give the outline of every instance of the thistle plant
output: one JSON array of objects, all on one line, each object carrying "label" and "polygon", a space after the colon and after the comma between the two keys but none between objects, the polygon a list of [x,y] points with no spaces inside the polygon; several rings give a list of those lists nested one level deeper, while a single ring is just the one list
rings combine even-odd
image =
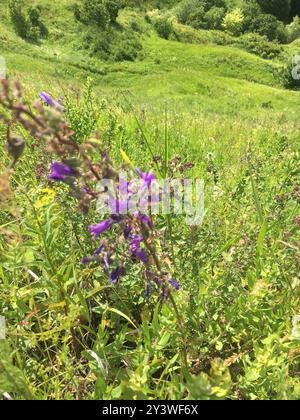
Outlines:
[{"label": "thistle plant", "polygon": [[[50,170],[49,181],[63,183],[68,186],[70,195],[78,201],[78,211],[88,214],[91,208],[95,208],[97,201],[103,199],[103,194],[108,191],[96,187],[104,180],[111,180],[117,187],[117,198],[109,197],[108,202],[111,212],[109,217],[102,220],[99,213],[99,222],[86,227],[95,241],[95,250],[92,255],[87,255],[82,259],[81,264],[96,264],[100,265],[111,283],[115,285],[119,283],[132,264],[139,264],[143,267],[144,279],[144,293],[147,297],[151,294],[157,294],[158,299],[162,302],[169,301],[173,306],[180,325],[181,325],[180,315],[177,309],[172,292],[180,289],[180,284],[170,275],[170,267],[164,262],[169,260],[163,252],[158,252],[155,245],[160,239],[160,234],[147,207],[147,199],[144,205],[145,211],[131,211],[129,200],[151,187],[152,183],[155,179],[155,175],[150,172],[143,172],[138,168],[129,168],[128,162],[117,169],[110,159],[97,134],[91,139],[83,143],[75,141],[74,133],[65,119],[64,107],[61,101],[57,101],[45,92],[40,92],[40,99],[30,106],[23,97],[20,83],[11,84],[8,80],[3,80],[0,95],[0,117],[6,126],[7,148],[13,160],[11,167],[15,165],[23,153],[25,146],[24,138],[15,135],[18,127],[22,126],[31,136],[39,141],[53,158]],[[120,178],[119,173],[132,173],[130,181]],[[135,181],[137,176],[141,182]],[[122,198],[126,191],[126,199]]]}]

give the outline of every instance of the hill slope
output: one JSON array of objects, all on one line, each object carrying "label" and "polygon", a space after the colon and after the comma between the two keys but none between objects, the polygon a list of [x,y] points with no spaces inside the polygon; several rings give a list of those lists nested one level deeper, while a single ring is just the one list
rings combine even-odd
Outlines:
[{"label": "hill slope", "polygon": [[[222,96],[235,107],[249,97],[247,109],[260,103],[274,101],[274,108],[280,110],[289,104],[295,104],[299,94],[281,90],[272,74],[272,69],[276,64],[230,46],[196,45],[183,44],[173,41],[166,41],[159,38],[151,32],[143,37],[146,54],[145,60],[132,63],[107,63],[89,55],[81,46],[79,28],[75,21],[71,7],[73,1],[63,0],[56,4],[41,0],[34,2],[43,6],[42,14],[50,33],[49,38],[36,45],[24,41],[15,34],[8,18],[5,0],[0,12],[0,54],[5,56],[10,74],[23,80],[36,91],[47,88],[56,94],[60,93],[61,85],[79,88],[87,76],[92,76],[99,92],[106,94],[123,89],[128,89],[139,98],[158,98],[162,95],[166,98],[179,99],[188,103],[206,102],[209,108],[213,107],[216,112],[221,108],[217,97]],[[141,19],[135,12],[125,11],[121,17],[123,20],[134,15]]]}]

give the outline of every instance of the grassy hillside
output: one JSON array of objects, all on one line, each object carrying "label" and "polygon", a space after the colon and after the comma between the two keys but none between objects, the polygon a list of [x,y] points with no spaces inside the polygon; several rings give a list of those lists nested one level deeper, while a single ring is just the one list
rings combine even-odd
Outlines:
[{"label": "grassy hillside", "polygon": [[[146,58],[132,62],[109,62],[90,55],[82,43],[85,28],[73,18],[72,0],[37,0],[31,3],[42,5],[42,18],[49,30],[49,37],[35,44],[24,41],[15,34],[7,13],[8,0],[2,0],[0,11],[0,54],[6,58],[9,77],[21,81],[28,102],[38,99],[40,91],[46,91],[56,99],[64,97],[65,111],[59,118],[67,118],[79,143],[98,130],[101,145],[116,165],[124,164],[124,150],[133,164],[160,177],[161,174],[205,180],[205,217],[202,226],[189,227],[183,217],[156,217],[153,244],[157,245],[161,262],[182,287],[173,293],[174,304],[163,298],[159,304],[156,293],[145,298],[144,267],[131,261],[118,285],[112,285],[99,262],[84,266],[80,261],[93,253],[100,244],[90,236],[87,226],[100,221],[93,204],[88,214],[81,215],[66,185],[47,180],[51,161],[61,159],[45,146],[43,138],[31,136],[19,123],[12,125],[13,133],[25,139],[27,145],[13,172],[6,172],[11,160],[5,146],[7,128],[0,124],[0,192],[8,202],[0,200],[0,314],[6,317],[8,327],[7,340],[0,342],[0,400],[5,392],[15,399],[300,399],[299,364],[299,238],[299,130],[300,92],[282,89],[272,70],[282,65],[285,55],[273,60],[266,60],[232,45],[215,45],[215,32],[199,31],[195,44],[160,39],[137,9],[124,9],[118,21],[129,27],[133,20],[143,27],[141,36]],[[113,231],[104,234],[106,239],[122,245],[122,236],[114,225]],[[299,41],[283,47],[286,53],[297,53]],[[11,191],[6,198],[9,177]],[[97,149],[92,158],[100,159]]]}]

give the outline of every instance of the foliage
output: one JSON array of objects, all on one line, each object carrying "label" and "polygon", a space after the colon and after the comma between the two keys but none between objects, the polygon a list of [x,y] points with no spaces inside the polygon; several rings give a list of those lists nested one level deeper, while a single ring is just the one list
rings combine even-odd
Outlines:
[{"label": "foliage", "polygon": [[291,11],[291,0],[257,0],[258,3],[266,14],[271,14],[273,15],[280,20],[284,21],[288,21]]},{"label": "foliage", "polygon": [[212,1],[200,2],[196,0],[183,0],[180,4],[177,14],[178,19],[180,23],[186,24],[191,26],[197,29],[205,28],[206,29],[221,29],[221,24],[226,12],[227,7],[225,1]]},{"label": "foliage", "polygon": [[112,28],[99,32],[89,31],[85,38],[86,47],[91,50],[91,55],[94,56],[95,54],[102,59],[106,61],[134,61],[143,57],[143,47],[137,35],[132,31],[123,29],[121,30]]},{"label": "foliage", "polygon": [[300,88],[300,71],[299,60],[294,61],[294,58],[290,60],[288,64],[274,69],[274,75],[275,77],[284,88],[289,89],[299,90]]},{"label": "foliage", "polygon": [[47,37],[48,31],[45,25],[41,20],[41,8],[32,6],[28,10],[24,11],[23,4],[23,0],[15,0],[17,1],[10,0],[9,4],[9,8],[10,16],[12,22],[17,33],[21,38],[36,42],[42,37]]},{"label": "foliage", "polygon": [[280,42],[286,42],[286,36],[285,29],[283,23],[279,22],[273,15],[269,14],[260,14],[252,20],[250,25],[248,29],[250,32],[254,32],[260,35],[265,35],[271,41],[276,40]]},{"label": "foliage", "polygon": [[82,0],[81,4],[76,6],[75,11],[75,15],[76,19],[88,25],[92,23],[96,24],[101,30],[107,29],[108,26],[116,24],[117,19],[119,12],[125,5],[124,1],[120,0]]},{"label": "foliage", "polygon": [[99,0],[95,1],[87,0],[83,0],[82,4],[75,9],[75,18],[89,27],[84,38],[84,44],[86,48],[90,50],[91,55],[95,54],[104,60],[119,61],[132,61],[143,57],[143,48],[137,31],[133,31],[117,24],[117,20],[120,10],[124,8],[126,3],[121,0]]},{"label": "foliage", "polygon": [[240,35],[242,31],[244,19],[244,16],[241,10],[242,9],[236,9],[231,12],[228,12],[224,18],[223,21],[222,25],[226,31],[235,36]]},{"label": "foliage", "polygon": [[292,18],[298,15],[299,17],[300,15],[300,4],[298,0],[291,0],[291,16]]},{"label": "foliage", "polygon": [[101,108],[100,104],[98,103],[92,90],[93,88],[92,79],[88,78],[82,90],[82,91],[77,99],[76,103],[68,96],[62,100],[66,106],[66,115],[69,122],[71,128],[74,132],[74,140],[78,143],[82,143],[88,140],[96,129],[97,121],[97,115],[98,111],[97,108]]},{"label": "foliage", "polygon": [[[63,400],[136,399],[154,400],[167,399],[288,400],[300,398],[299,369],[299,232],[300,227],[299,118],[299,92],[285,89],[272,73],[299,44],[279,46],[254,33],[233,37],[223,31],[197,30],[173,21],[175,37],[187,43],[171,42],[159,38],[144,20],[144,12],[128,9],[121,11],[115,29],[128,28],[134,19],[148,31],[142,40],[146,53],[144,61],[121,63],[103,61],[82,47],[80,32],[97,30],[74,22],[72,11],[67,2],[48,2],[42,16],[50,30],[50,38],[38,46],[23,42],[12,30],[6,15],[0,12],[0,54],[6,57],[10,79],[19,78],[24,86],[24,96],[35,116],[41,114],[40,91],[49,91],[55,99],[51,101],[43,92],[44,111],[51,130],[66,119],[71,128],[70,139],[98,162],[102,162],[101,150],[106,149],[115,167],[139,166],[157,174],[168,171],[171,176],[205,180],[205,217],[202,226],[189,227],[181,217],[154,216],[157,247],[169,272],[171,268],[182,289],[173,294],[183,325],[180,329],[171,302],[158,302],[157,295],[145,296],[143,263],[127,260],[127,272],[117,285],[112,284],[100,260],[81,265],[81,259],[93,257],[96,243],[86,227],[99,221],[99,215],[92,204],[87,215],[78,211],[78,202],[65,183],[55,183],[48,179],[54,153],[46,145],[46,135],[31,135],[18,124],[11,126],[10,147],[6,149],[7,127],[0,121],[0,315],[7,317],[7,341],[0,341],[0,398]],[[129,245],[115,224],[102,238],[118,248]],[[259,55],[277,56],[268,61],[244,51],[249,49]],[[161,10],[160,15],[172,16],[171,10]],[[113,265],[120,261],[120,256],[113,253]],[[86,76],[94,77],[94,83],[86,82]],[[86,146],[86,139],[91,139],[92,145]],[[159,1],[162,8],[168,3]]]},{"label": "foliage", "polygon": [[289,42],[291,42],[297,39],[298,38],[300,38],[300,20],[299,16],[295,16],[290,24],[286,26],[287,37]]},{"label": "foliage", "polygon": [[27,35],[27,23],[26,18],[24,14],[22,6],[23,2],[21,0],[13,1],[14,0],[10,1],[9,6],[10,17],[13,24],[17,33],[20,37],[25,39]]},{"label": "foliage", "polygon": [[282,55],[284,51],[282,47],[275,43],[269,42],[266,36],[259,35],[255,33],[251,34],[252,33],[248,33],[236,39],[236,45],[244,49],[249,52],[257,55],[265,59],[273,59]]},{"label": "foliage", "polygon": [[173,24],[171,19],[167,17],[162,16],[154,20],[154,27],[159,36],[165,39],[169,39],[174,32],[174,29]]},{"label": "foliage", "polygon": [[221,30],[222,28],[222,23],[226,13],[225,9],[221,7],[212,7],[211,9],[207,11],[204,17],[204,21],[206,24],[207,29],[216,29]]},{"label": "foliage", "polygon": [[244,16],[243,31],[245,32],[249,32],[252,21],[260,15],[262,14],[262,11],[260,6],[259,5],[256,0],[244,0],[242,4],[242,11]]},{"label": "foliage", "polygon": [[205,13],[205,9],[203,4],[198,2],[197,0],[185,0],[180,6],[180,8],[177,16],[180,23],[186,24],[191,26],[197,29],[202,27]]}]

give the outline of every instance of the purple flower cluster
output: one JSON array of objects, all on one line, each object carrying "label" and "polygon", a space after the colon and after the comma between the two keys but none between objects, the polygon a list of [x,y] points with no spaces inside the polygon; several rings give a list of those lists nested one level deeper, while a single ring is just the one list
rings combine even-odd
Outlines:
[{"label": "purple flower cluster", "polygon": [[40,92],[39,96],[42,101],[49,106],[53,108],[59,107],[57,106],[63,107],[63,103],[62,102],[63,98],[59,99],[61,100],[55,101],[48,93],[44,92]]},{"label": "purple flower cluster", "polygon": [[135,235],[131,238],[130,247],[131,255],[133,260],[137,259],[141,261],[145,264],[149,263],[148,262],[148,258],[147,254],[145,250],[142,246],[143,242],[143,238],[141,236]]},{"label": "purple flower cluster", "polygon": [[100,223],[96,225],[91,225],[89,228],[89,232],[93,235],[94,239],[98,239],[100,235],[110,229],[114,223],[112,219],[107,219],[109,220],[105,220]]},{"label": "purple flower cluster", "polygon": [[51,175],[50,173],[49,179],[53,181],[57,181],[66,182],[69,178],[74,177],[78,175],[77,171],[70,166],[66,164],[57,162],[58,161],[54,161],[51,166]]},{"label": "purple flower cluster", "polygon": [[[117,284],[122,276],[126,274],[125,265],[130,261],[134,263],[140,262],[144,264],[146,275],[146,286],[145,295],[149,296],[152,290],[160,290],[162,298],[166,298],[171,294],[170,285],[178,291],[180,287],[177,281],[169,277],[167,273],[163,272],[157,262],[156,267],[158,273],[154,273],[151,268],[153,261],[153,249],[150,244],[153,227],[152,219],[148,214],[137,211],[132,214],[123,212],[124,209],[129,210],[129,202],[133,195],[138,193],[134,182],[128,182],[121,179],[119,182],[119,193],[120,197],[110,202],[115,212],[109,218],[102,221],[97,224],[90,225],[88,229],[94,240],[98,240],[103,234],[111,230],[113,226],[118,226],[117,239],[114,235],[109,239],[102,239],[100,245],[92,255],[83,259],[81,264],[87,264],[93,262],[99,262],[112,283]],[[51,164],[51,174],[49,179],[53,181],[60,181],[72,185],[72,180],[79,176],[79,172],[67,163],[60,163],[56,161]],[[135,168],[137,173],[143,181],[139,188],[148,190],[156,176],[149,172],[143,173],[139,168]],[[86,194],[93,196],[89,187],[85,187],[81,190]],[[125,192],[127,199],[122,198]]]}]

